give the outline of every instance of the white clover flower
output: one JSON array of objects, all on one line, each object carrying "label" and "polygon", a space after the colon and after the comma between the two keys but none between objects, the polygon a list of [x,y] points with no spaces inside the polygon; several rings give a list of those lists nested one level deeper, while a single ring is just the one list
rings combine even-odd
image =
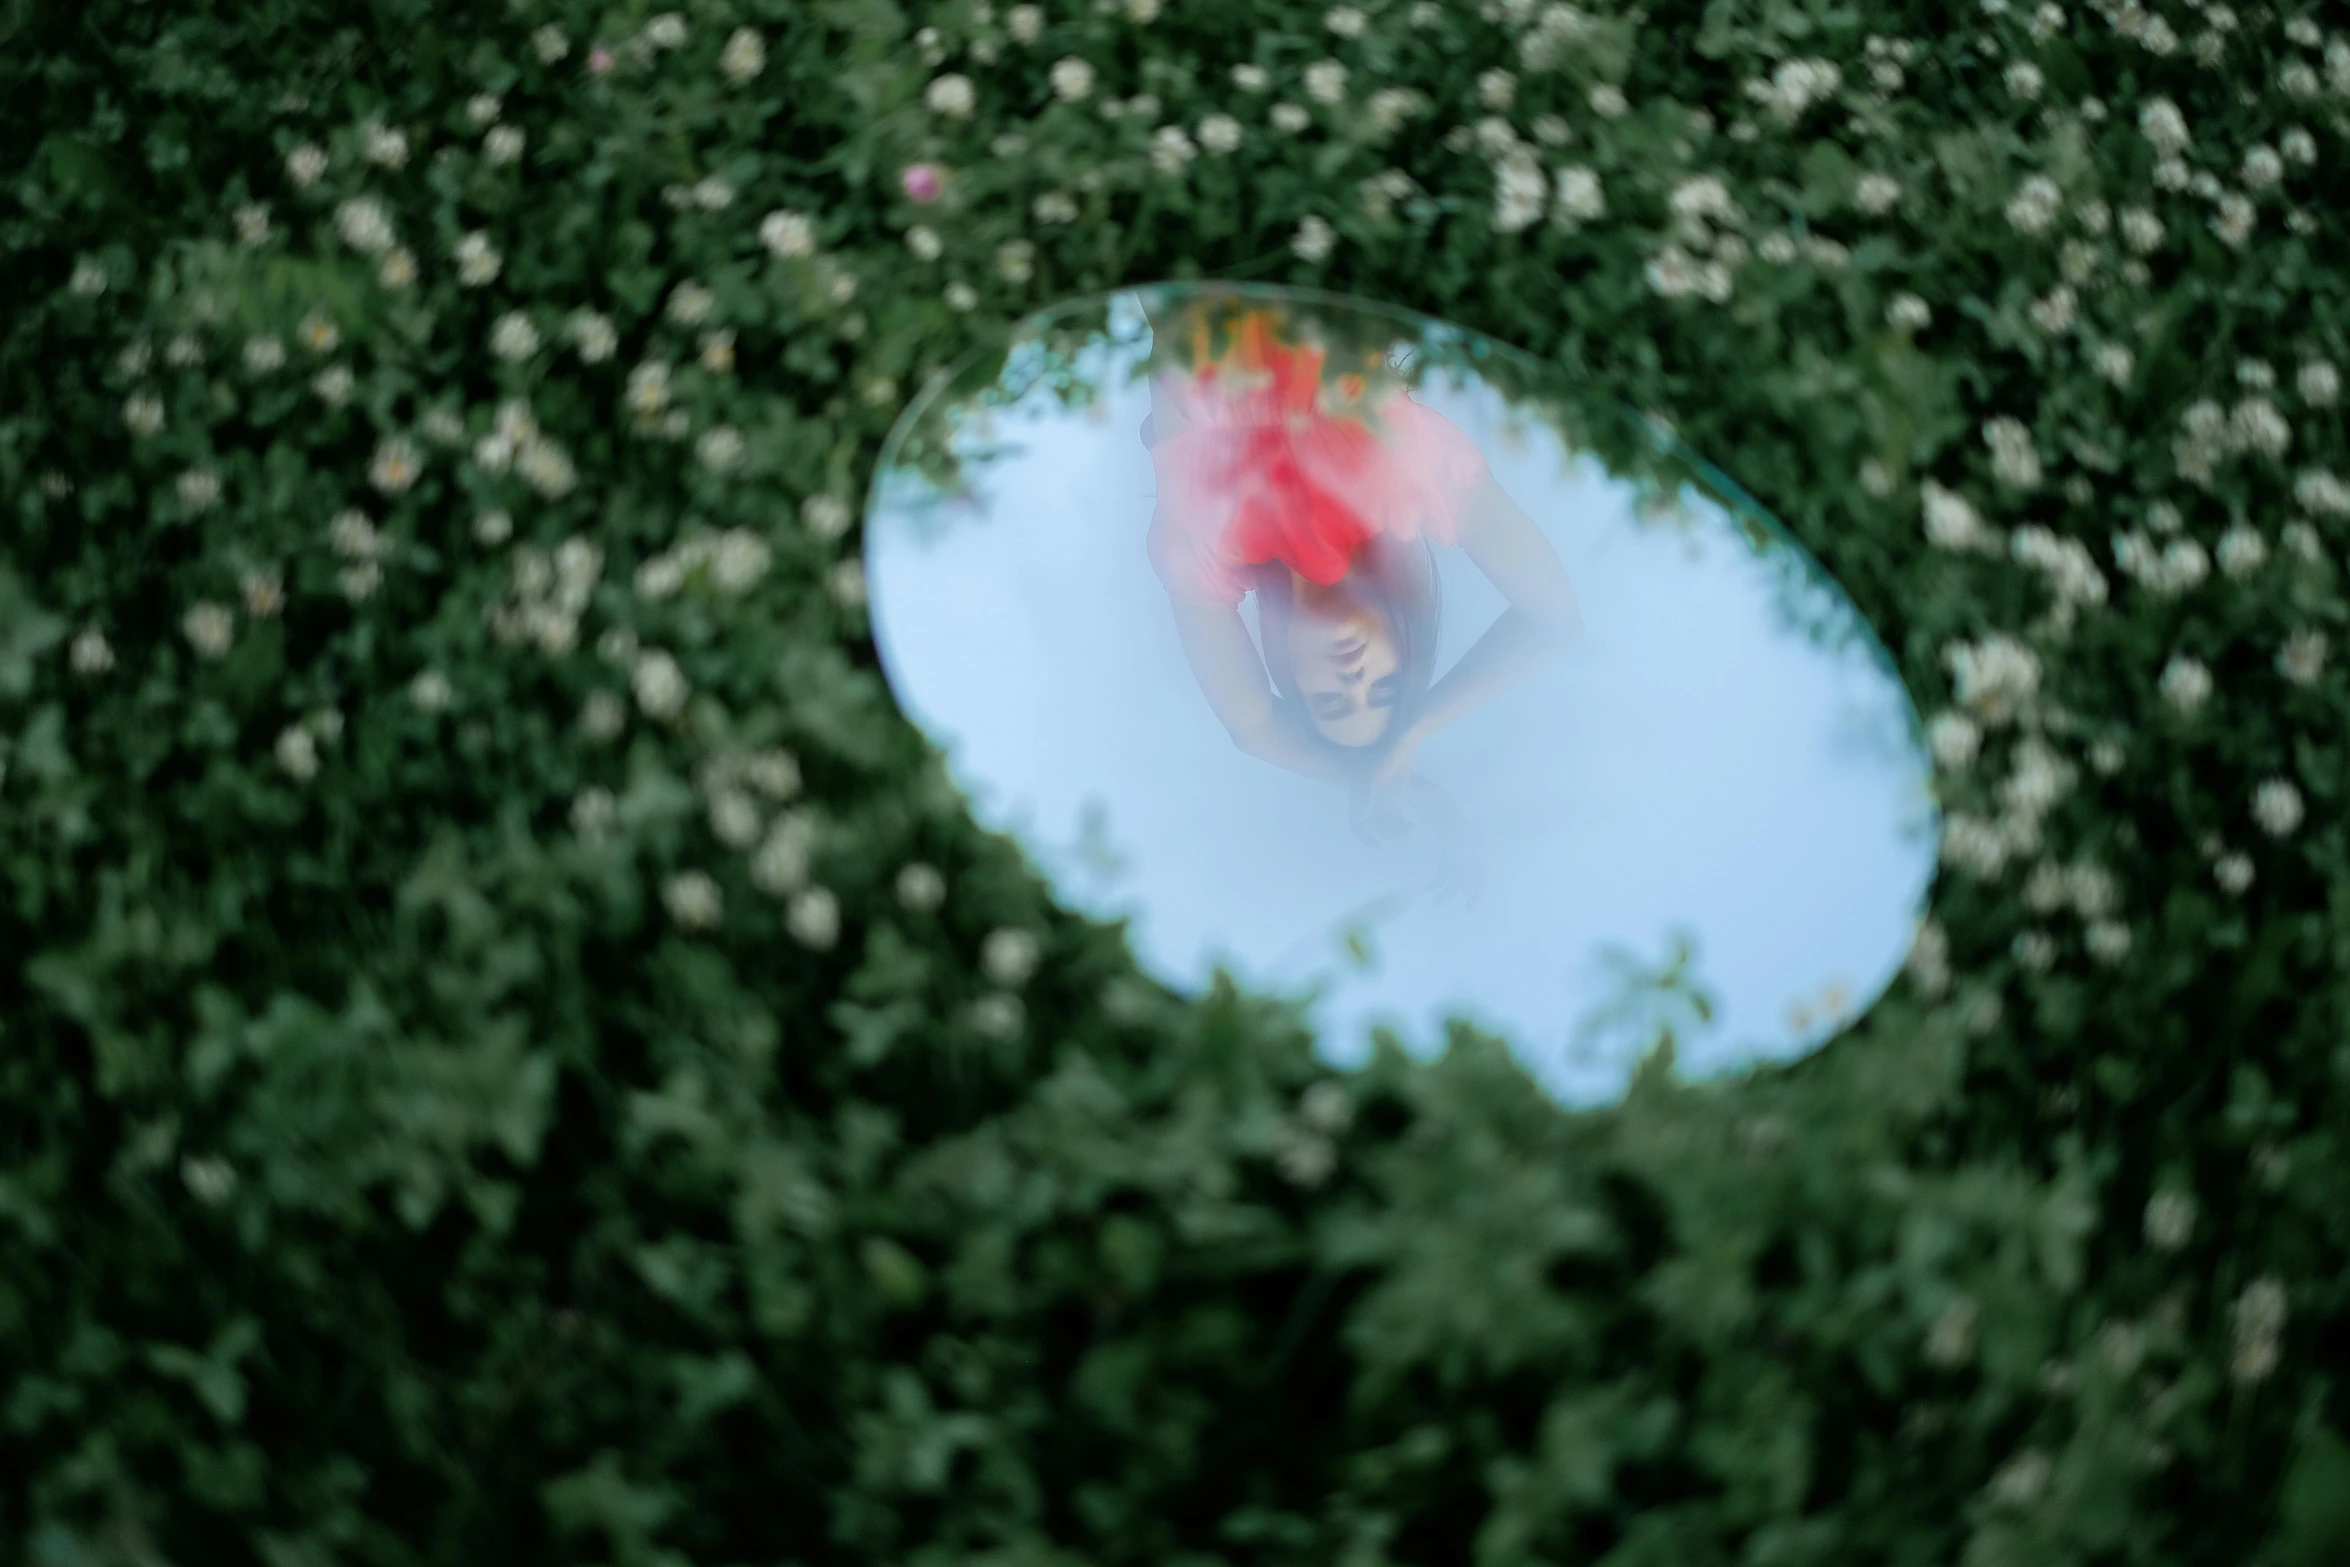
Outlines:
[{"label": "white clover flower", "polygon": [[1629,111],[1629,102],[1622,90],[1613,84],[1602,83],[1592,87],[1587,96],[1588,105],[1594,113],[1605,119],[1619,118]]},{"label": "white clover flower", "polygon": [[238,207],[233,215],[233,222],[240,243],[249,248],[256,248],[266,243],[271,231],[269,209],[260,203],[247,203]]},{"label": "white clover flower", "polygon": [[167,344],[164,351],[165,362],[176,368],[187,368],[201,363],[203,359],[203,347],[196,337],[186,332],[175,335]]},{"label": "white clover flower", "polygon": [[1343,101],[1349,76],[1348,67],[1334,60],[1321,60],[1308,65],[1303,74],[1304,87],[1308,97],[1326,105],[1333,105]]},{"label": "white clover flower", "polygon": [[241,574],[239,588],[241,601],[249,615],[257,619],[270,619],[283,607],[282,581],[275,570],[250,569]]},{"label": "white clover flower", "polygon": [[2277,150],[2264,145],[2258,145],[2247,151],[2240,168],[2239,177],[2246,188],[2257,191],[2274,187],[2282,180],[2285,170],[2284,159]]},{"label": "white clover flower", "polygon": [[2248,240],[2256,223],[2257,212],[2252,202],[2241,194],[2230,192],[2219,198],[2218,208],[2209,223],[2210,231],[2232,248],[2241,248]]},{"label": "white clover flower", "polygon": [[1367,25],[1367,16],[1359,9],[1350,5],[1339,5],[1326,11],[1323,20],[1328,30],[1339,37],[1352,39],[1362,35]]},{"label": "white clover flower", "polygon": [[85,629],[76,635],[69,648],[68,663],[73,672],[85,676],[93,676],[105,673],[114,666],[115,658],[109,643],[101,631],[94,627]]},{"label": "white clover flower", "polygon": [[925,90],[925,103],[932,112],[950,119],[968,119],[976,108],[976,92],[968,76],[950,73],[934,79]]},{"label": "white clover flower", "polygon": [[836,495],[819,494],[808,497],[801,506],[802,523],[816,537],[827,540],[836,539],[846,532],[852,520],[849,506]]},{"label": "white clover flower", "polygon": [[2012,226],[2021,233],[2035,236],[2046,232],[2054,223],[2062,208],[2063,198],[2061,189],[2054,180],[2044,175],[2032,175],[2024,181],[2007,205],[2005,215]]},{"label": "white clover flower", "polygon": [[812,222],[806,215],[793,211],[779,209],[768,214],[762,221],[759,231],[760,242],[773,254],[780,258],[803,258],[815,254],[816,244]]},{"label": "white clover flower", "polygon": [[1603,188],[1598,174],[1586,165],[1575,165],[1556,169],[1553,174],[1553,192],[1557,211],[1563,219],[1577,223],[1596,221],[1604,215],[1606,210]]},{"label": "white clover flower", "polygon": [[500,125],[491,129],[484,138],[483,144],[486,161],[493,166],[502,166],[515,163],[522,157],[526,143],[525,131],[515,126]]},{"label": "white clover flower", "polygon": [[274,753],[277,763],[286,774],[297,782],[306,782],[315,777],[321,765],[315,738],[307,729],[297,725],[285,728],[275,742]]},{"label": "white clover flower", "polygon": [[508,362],[518,362],[534,356],[542,345],[540,334],[527,315],[517,311],[510,311],[500,316],[494,324],[490,338],[490,349],[495,357]]},{"label": "white clover flower", "polygon": [[2247,524],[2240,523],[2230,527],[2217,544],[2216,557],[2221,570],[2231,578],[2240,579],[2259,569],[2268,559],[2268,548],[2261,534]]},{"label": "white clover flower", "polygon": [[2281,778],[2271,778],[2262,782],[2253,793],[2252,810],[2255,821],[2269,836],[2281,838],[2291,834],[2304,821],[2305,807],[2301,794],[2292,783]]},{"label": "white clover flower", "polygon": [[715,303],[715,295],[710,289],[689,279],[676,285],[669,296],[665,312],[669,319],[687,327],[696,326],[707,318]]},{"label": "white clover flower", "polygon": [[454,700],[453,686],[440,670],[427,668],[411,679],[407,689],[408,698],[420,710],[429,713],[438,713],[448,709]]},{"label": "white clover flower", "polygon": [[816,836],[816,821],[807,811],[787,811],[769,828],[752,857],[749,872],[755,888],[771,896],[787,896],[807,886]]},{"label": "white clover flower", "polygon": [[1947,771],[1959,771],[1970,765],[1979,755],[1982,735],[1979,727],[1963,714],[1946,711],[1938,714],[1926,727],[1929,748],[1937,764]]},{"label": "white clover flower", "polygon": [[[971,1025],[977,1032],[990,1037],[1002,1039],[1016,1036],[1025,1021],[1025,1010],[1018,997],[998,992],[983,995],[972,1002],[968,1014]],[[1311,1167],[1302,1165],[1297,1167],[1301,1172],[1310,1171]]]},{"label": "white clover flower", "polygon": [[669,404],[671,388],[671,369],[665,361],[645,361],[630,369],[624,395],[625,405],[641,419],[648,419],[661,413]]},{"label": "white clover flower", "polygon": [[369,480],[377,489],[387,494],[402,494],[412,486],[422,471],[422,455],[412,442],[402,436],[390,436],[379,443],[370,462]]},{"label": "white clover flower", "polygon": [[532,48],[541,63],[551,65],[559,62],[569,54],[571,46],[568,38],[560,27],[550,23],[535,29],[531,35]]},{"label": "white clover flower", "polygon": [[417,278],[417,266],[413,253],[403,247],[397,247],[384,257],[377,273],[380,284],[389,290],[398,291],[411,286]]},{"label": "white clover flower", "polygon": [[580,730],[592,741],[601,744],[617,738],[626,725],[626,709],[610,691],[596,690],[583,703],[579,719]]},{"label": "white clover flower", "polygon": [[583,839],[596,840],[607,834],[617,819],[617,802],[608,790],[600,787],[589,787],[575,797],[569,813],[574,832]]},{"label": "white clover flower", "polygon": [[1123,0],[1123,10],[1130,21],[1139,26],[1148,25],[1156,19],[1161,9],[1161,0]]},{"label": "white clover flower", "polygon": [[2285,161],[2305,167],[2314,164],[2317,154],[2315,138],[2305,129],[2296,127],[2286,131],[2280,139],[2279,147]]},{"label": "white clover flower", "polygon": [[2214,877],[2224,892],[2231,897],[2239,897],[2250,888],[2255,878],[2255,866],[2248,856],[2239,852],[2223,854],[2214,864]]},{"label": "white clover flower", "polygon": [[716,882],[701,871],[687,871],[666,879],[662,889],[663,902],[671,917],[680,927],[690,930],[714,929],[721,921],[723,910],[722,894]]},{"label": "white clover flower", "polygon": [[338,235],[347,246],[363,254],[381,255],[394,245],[396,238],[389,214],[381,202],[370,196],[348,198],[339,204],[335,213],[335,222]]},{"label": "white clover flower", "polygon": [[612,322],[600,313],[589,310],[581,310],[574,313],[567,324],[567,334],[582,361],[590,364],[608,361],[617,349],[617,334]]},{"label": "white clover flower", "polygon": [[469,98],[466,108],[466,115],[470,124],[477,129],[490,125],[498,119],[502,110],[502,98],[497,94],[484,92]]},{"label": "white clover flower", "polygon": [[221,492],[221,485],[217,474],[209,468],[195,468],[183,472],[176,481],[175,488],[180,505],[190,514],[200,514],[210,510],[218,502]]},{"label": "white clover flower", "polygon": [[2185,655],[2174,655],[2165,667],[2159,681],[2161,696],[2183,714],[2193,714],[2208,700],[2213,690],[2213,679],[2208,669],[2201,661]]},{"label": "white clover flower", "polygon": [[2160,246],[2165,235],[2165,226],[2157,215],[2145,208],[2133,207],[2124,209],[2119,218],[2120,230],[2125,243],[2130,249],[2140,255],[2149,254]]},{"label": "white clover flower", "polygon": [[1989,723],[2001,723],[2031,702],[2037,693],[2041,677],[2041,663],[2029,647],[2005,633],[1993,633],[1975,642],[1955,644],[1945,651],[1945,662],[1953,676],[1958,702]]},{"label": "white clover flower", "polygon": [[748,848],[758,840],[763,826],[756,802],[739,790],[724,788],[713,792],[708,803],[708,817],[713,834],[726,846],[739,850]]},{"label": "white clover flower", "polygon": [[160,399],[151,393],[142,391],[132,394],[123,404],[122,415],[125,425],[133,435],[142,439],[158,433],[165,425],[165,409]]},{"label": "white clover flower", "polygon": [[1041,8],[1032,4],[1022,4],[1012,8],[1006,15],[1007,30],[1016,42],[1031,46],[1041,38],[1045,19]]},{"label": "white clover flower", "polygon": [[1040,223],[1056,226],[1075,222],[1081,211],[1074,199],[1064,192],[1048,191],[1037,195],[1031,206],[1032,217]]},{"label": "white clover flower", "polygon": [[2336,517],[2350,516],[2350,486],[2329,471],[2313,470],[2300,475],[2295,484],[2295,498],[2302,507],[2323,516]]},{"label": "white clover flower", "polygon": [[2281,1360],[2281,1338],[2289,1313],[2288,1297],[2281,1282],[2265,1276],[2247,1285],[2232,1308],[2232,1349],[2229,1374],[2236,1381],[2247,1384],[2262,1381],[2272,1374]]},{"label": "white clover flower", "polygon": [[696,360],[704,371],[713,375],[727,374],[733,370],[735,362],[735,334],[732,329],[720,329],[703,335]]},{"label": "white clover flower", "polygon": [[696,454],[703,465],[714,472],[730,472],[739,466],[745,451],[745,441],[739,431],[730,426],[721,425],[708,430],[696,442]]},{"label": "white clover flower", "polygon": [[663,721],[674,719],[683,709],[690,690],[683,672],[674,658],[666,652],[655,650],[640,655],[631,670],[631,685],[640,709],[650,717]]},{"label": "white clover flower", "polygon": [[1035,247],[1030,241],[1016,240],[1000,245],[995,254],[995,266],[997,274],[1003,281],[1015,285],[1025,284],[1033,278]]},{"label": "white clover flower", "polygon": [[382,547],[381,535],[366,514],[354,508],[346,508],[335,515],[328,526],[330,546],[338,556],[348,559],[371,559],[380,554]]},{"label": "white clover flower", "polygon": [[1196,157],[1196,149],[1189,135],[1180,126],[1164,125],[1153,132],[1148,155],[1154,169],[1163,174],[1177,173]]},{"label": "white clover flower", "polygon": [[911,862],[901,868],[894,883],[895,894],[902,905],[915,912],[925,912],[936,909],[943,903],[946,889],[943,876],[932,866],[923,862]]},{"label": "white clover flower", "polygon": [[2322,675],[2328,655],[2328,640],[2324,632],[2313,628],[2303,628],[2292,634],[2280,649],[2275,661],[2276,667],[2282,676],[2293,683],[2304,686],[2313,685]]},{"label": "white clover flower", "polygon": [[1095,68],[1084,59],[1072,56],[1063,58],[1051,67],[1048,79],[1055,96],[1065,102],[1080,102],[1091,96],[1096,80]]},{"label": "white clover flower", "polygon": [[1888,303],[1885,317],[1889,325],[1900,331],[1914,331],[1922,329],[1930,323],[1932,312],[1926,301],[1913,293],[1901,293]]},{"label": "white clover flower", "polygon": [[1291,249],[1301,259],[1311,263],[1319,262],[1327,258],[1335,243],[1336,233],[1329,223],[1317,215],[1309,215],[1301,221],[1291,241]]},{"label": "white clover flower", "polygon": [[2150,1197],[2143,1217],[2143,1232],[2148,1242],[2159,1251],[2174,1252],[2184,1247],[2191,1237],[2197,1217],[2197,1204],[2190,1194],[2174,1189],[2163,1189]]},{"label": "white clover flower", "polygon": [[837,942],[841,916],[837,900],[830,891],[821,887],[811,887],[799,892],[792,897],[787,909],[786,924],[791,935],[803,944],[817,950],[829,949]]},{"label": "white clover flower", "polygon": [[1241,122],[1229,114],[1215,113],[1204,117],[1198,124],[1197,135],[1200,146],[1211,154],[1226,155],[1238,149],[1243,139],[1243,128]]},{"label": "white clover flower", "polygon": [[837,563],[827,576],[827,588],[834,600],[845,608],[859,608],[867,603],[869,586],[862,562],[852,557]]},{"label": "white clover flower", "polygon": [[1030,932],[1022,929],[1007,927],[990,932],[982,944],[980,964],[982,971],[991,982],[1006,989],[1017,989],[1031,977],[1039,961],[1041,949],[1038,939]]},{"label": "white clover flower", "polygon": [[2059,285],[2047,295],[2033,303],[2029,311],[2036,326],[2051,336],[2060,336],[2073,325],[2077,312],[2077,297],[2073,289],[2066,285]]},{"label": "white clover flower", "polygon": [[2019,61],[2010,65],[2004,73],[2004,83],[2011,95],[2028,102],[2038,100],[2044,86],[2044,77],[2038,67],[2028,62]]},{"label": "white clover flower", "polygon": [[1479,100],[1486,108],[1505,112],[1514,102],[1517,79],[1509,70],[1489,69],[1479,74],[1476,81]]},{"label": "white clover flower", "polygon": [[381,583],[381,568],[375,561],[361,561],[338,572],[338,585],[347,598],[354,602],[360,602],[372,596]]},{"label": "white clover flower", "polygon": [[2125,923],[2109,920],[2095,920],[2088,925],[2085,932],[2085,943],[2091,956],[2098,961],[2109,965],[2121,962],[2132,949],[2133,939],[2130,927]]},{"label": "white clover flower", "polygon": [[2077,540],[2062,538],[2039,524],[2017,528],[2010,540],[2011,553],[2014,559],[2044,574],[2060,601],[2078,605],[2100,605],[2107,601],[2110,587],[2085,546]]},{"label": "white clover flower", "polygon": [[379,121],[369,121],[361,129],[363,156],[368,162],[387,169],[397,170],[405,167],[409,152],[407,137],[402,131],[384,126]]},{"label": "white clover flower", "polygon": [[1966,812],[1953,812],[1945,820],[1939,855],[1942,860],[1969,875],[1982,879],[1996,876],[2008,862],[2008,838],[1996,825]]},{"label": "white clover flower", "polygon": [[1505,233],[1521,232],[1539,219],[1549,194],[1550,182],[1544,171],[1529,151],[1518,149],[1497,166],[1495,202],[1491,222],[1497,231]]},{"label": "white clover flower", "polygon": [[1998,416],[1983,423],[1982,435],[1991,452],[1993,472],[2001,483],[2020,489],[2031,489],[2039,483],[2042,475],[2041,463],[2034,447],[2030,430],[2018,420],[2008,416]]},{"label": "white clover flower", "polygon": [[688,30],[685,18],[677,12],[664,12],[650,18],[641,32],[647,46],[658,49],[677,49],[686,42]]},{"label": "white clover flower", "polygon": [[453,251],[458,265],[459,282],[465,287],[482,287],[495,280],[502,269],[502,257],[484,231],[469,231],[461,237]]},{"label": "white clover flower", "polygon": [[2174,103],[2164,98],[2154,98],[2142,105],[2138,121],[2141,132],[2160,156],[2171,157],[2182,153],[2190,143],[2190,135],[2184,117]]},{"label": "white clover flower", "polygon": [[2117,386],[2126,386],[2134,371],[2135,361],[2133,352],[2126,346],[2118,343],[2103,343],[2091,351],[2091,365],[2097,375]]},{"label": "white clover flower", "polygon": [[2304,402],[2313,407],[2330,407],[2338,400],[2341,389],[2341,380],[2338,371],[2329,361],[2312,361],[2303,364],[2296,374],[2296,389]]},{"label": "white clover flower", "polygon": [[305,316],[297,328],[296,335],[304,348],[313,353],[331,352],[340,342],[340,330],[331,319],[318,312],[313,312]]},{"label": "white clover flower", "polygon": [[1866,214],[1881,215],[1892,210],[1900,201],[1903,189],[1897,180],[1885,174],[1872,172],[1861,176],[1855,185],[1855,202]]},{"label": "white clover flower", "polygon": [[328,165],[328,155],[316,145],[304,143],[291,150],[286,158],[286,167],[289,177],[297,188],[309,188],[322,177]]},{"label": "white clover flower", "polygon": [[748,27],[738,27],[729,36],[720,56],[719,64],[721,72],[727,81],[740,86],[762,74],[766,61],[766,50],[763,38],[758,32]]},{"label": "white clover flower", "polygon": [[711,581],[723,593],[734,594],[746,591],[764,576],[771,563],[772,553],[768,545],[754,533],[738,528],[721,533],[712,545],[710,556]]},{"label": "white clover flower", "polygon": [[1303,107],[1293,103],[1283,102],[1274,104],[1267,115],[1276,129],[1288,134],[1294,134],[1303,130],[1311,123],[1311,117]]},{"label": "white clover flower", "polygon": [[576,470],[569,456],[560,446],[540,435],[534,435],[518,444],[515,456],[515,469],[533,490],[544,498],[558,499],[570,492],[576,484]]},{"label": "white clover flower", "polygon": [[2246,397],[2228,415],[2228,440],[2244,451],[2256,451],[2266,458],[2281,458],[2294,441],[2294,430],[2277,406],[2264,397]]}]

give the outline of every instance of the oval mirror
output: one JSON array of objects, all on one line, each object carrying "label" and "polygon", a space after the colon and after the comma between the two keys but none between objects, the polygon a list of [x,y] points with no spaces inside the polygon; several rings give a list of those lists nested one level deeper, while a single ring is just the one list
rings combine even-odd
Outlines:
[{"label": "oval mirror", "polygon": [[1359,1062],[1378,1026],[1430,1054],[1456,1017],[1507,1040],[1544,1088],[1571,1106],[1606,1102],[1668,1031],[1679,1073],[1705,1078],[1811,1051],[1875,999],[1910,949],[1934,867],[1937,825],[1916,715],[1885,654],[1845,594],[1758,506],[1652,422],[1585,398],[1531,358],[1446,324],[1363,302],[1285,289],[1220,284],[1154,286],[1048,309],[927,387],[891,434],[871,496],[865,545],[873,634],[896,699],[941,749],[981,823],[1015,837],[1069,908],[1126,923],[1137,961],[1174,989],[1199,992],[1222,966],[1244,985],[1303,999],[1330,1060]]}]

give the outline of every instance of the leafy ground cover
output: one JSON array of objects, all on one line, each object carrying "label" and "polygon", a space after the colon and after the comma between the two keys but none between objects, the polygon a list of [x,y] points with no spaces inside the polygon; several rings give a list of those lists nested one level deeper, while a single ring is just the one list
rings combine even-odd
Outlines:
[{"label": "leafy ground cover", "polygon": [[[2342,1555],[2350,888],[2345,886],[2343,228],[2350,39],[2319,5],[1373,4],[719,0],[685,6],[17,2],[0,9],[0,281],[0,1539],[32,1562],[1195,1563],[2322,1563]],[[1512,343],[1671,424],[1781,516],[1870,614],[1930,720],[1947,832],[1934,913],[1900,986],[1816,1059],[1744,1082],[1691,1089],[1659,1064],[1604,1114],[1549,1109],[1494,1040],[1334,1076],[1282,1006],[1229,992],[1187,1003],[1140,980],[1114,932],[1058,915],[1009,845],[978,833],[879,681],[863,624],[855,512],[886,427],[925,375],[1069,294],[1191,275],[1294,282],[1421,309]]]}]

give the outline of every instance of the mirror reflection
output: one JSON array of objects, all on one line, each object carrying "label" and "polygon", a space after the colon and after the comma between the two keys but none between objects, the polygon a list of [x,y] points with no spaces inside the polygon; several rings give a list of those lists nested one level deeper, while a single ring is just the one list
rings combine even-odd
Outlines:
[{"label": "mirror reflection", "polygon": [[940,745],[982,822],[1016,836],[1070,907],[1127,922],[1139,961],[1176,989],[1203,989],[1219,965],[1250,986],[1308,996],[1328,1056],[1359,1060],[1376,1025],[1432,1051],[1455,1016],[1507,1038],[1545,1088],[1569,1104],[1612,1098],[1664,1026],[1684,1075],[1708,1076],[1811,1050],[1876,997],[1909,948],[1933,869],[1935,823],[1915,715],[1880,647],[1842,592],[1749,500],[1652,424],[1561,385],[1555,373],[1470,332],[1364,303],[1281,289],[1167,284],[1049,310],[927,389],[891,435],[865,536],[874,636],[898,701]]}]

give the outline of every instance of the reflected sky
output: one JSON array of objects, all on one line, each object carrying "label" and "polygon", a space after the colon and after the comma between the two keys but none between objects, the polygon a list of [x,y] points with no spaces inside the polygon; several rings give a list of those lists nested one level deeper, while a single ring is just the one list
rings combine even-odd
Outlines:
[{"label": "reflected sky", "polygon": [[[1633,487],[1476,376],[1430,375],[1409,396],[1466,439],[1572,587],[1573,630],[1419,745],[1409,770],[1440,804],[1423,811],[1401,781],[1372,794],[1285,768],[1243,747],[1183,627],[1184,600],[1151,538],[1170,467],[1144,443],[1169,425],[1167,394],[1137,373],[1155,338],[1127,295],[1077,361],[1091,405],[1072,409],[1044,386],[984,415],[947,389],[961,478],[949,488],[884,460],[866,536],[874,634],[899,703],[940,745],[981,822],[1017,837],[1069,907],[1128,922],[1138,961],[1176,989],[1201,990],[1219,964],[1259,989],[1319,993],[1313,1008],[1326,1056],[1342,1065],[1363,1058],[1373,1024],[1392,1026],[1413,1050],[1434,1050],[1451,1015],[1504,1036],[1547,1089],[1567,1104],[1602,1103],[1621,1092],[1648,1032],[1607,1010],[1624,998],[1625,965],[1659,967],[1684,945],[1711,1016],[1677,1015],[1680,1069],[1695,1077],[1804,1054],[1876,997],[1909,950],[1934,865],[1934,820],[1910,705],[1851,607],[1792,547],[1757,546],[1729,509],[1691,488],[1668,516],[1641,515]],[[1459,543],[1433,544],[1433,691],[1529,588],[1493,580]],[[1262,661],[1269,587],[1233,605]],[[1173,293],[1150,296],[1164,359]],[[1017,387],[1037,362],[1015,351],[997,387]]]}]

